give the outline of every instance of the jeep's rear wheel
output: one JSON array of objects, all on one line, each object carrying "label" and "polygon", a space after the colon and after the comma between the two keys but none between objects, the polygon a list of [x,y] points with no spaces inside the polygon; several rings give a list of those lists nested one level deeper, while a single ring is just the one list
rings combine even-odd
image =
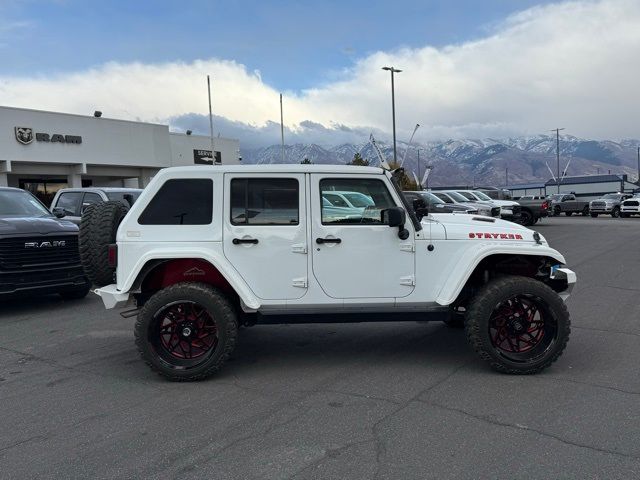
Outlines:
[{"label": "jeep's rear wheel", "polygon": [[153,295],[145,304],[139,313],[135,328],[136,345],[143,359],[156,372],[172,381],[189,381],[207,378],[221,368],[235,346],[237,333],[237,319],[233,307],[224,295],[206,284],[194,283],[179,283],[166,288]]},{"label": "jeep's rear wheel", "polygon": [[108,201],[100,203],[88,205],[82,215],[79,232],[79,251],[84,272],[93,284],[99,287],[113,283],[115,269],[109,265],[109,256],[108,252],[109,244],[115,243],[117,230],[128,209],[124,204],[118,201]]},{"label": "jeep's rear wheel", "polygon": [[536,374],[550,365],[561,355],[567,344],[570,332],[570,321],[568,311],[563,301],[551,288],[539,281],[525,277],[510,276],[496,279],[485,286],[472,301],[467,314],[466,327],[468,341],[483,360],[487,361],[494,370],[512,374]]}]

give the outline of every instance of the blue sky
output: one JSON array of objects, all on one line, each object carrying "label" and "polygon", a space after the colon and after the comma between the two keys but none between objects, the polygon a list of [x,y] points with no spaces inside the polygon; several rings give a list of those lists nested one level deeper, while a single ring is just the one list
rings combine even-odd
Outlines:
[{"label": "blue sky", "polygon": [[332,81],[357,60],[375,51],[388,51],[403,47],[440,46],[458,43],[483,36],[508,15],[531,6],[546,3],[532,0],[476,0],[440,1],[429,0],[307,1],[149,1],[88,1],[68,0],[50,1],[0,0],[0,73],[7,75],[46,74],[80,70],[110,61],[151,63],[212,58],[231,59],[246,65],[249,70],[259,70],[265,82],[282,90],[299,90]]},{"label": "blue sky", "polygon": [[436,0],[276,2],[246,0],[242,2],[164,1],[0,0],[0,105],[85,114],[101,109],[106,117],[166,123],[176,131],[208,132],[206,76],[212,74],[215,129],[223,136],[242,138],[244,144],[278,142],[279,93],[284,93],[284,121],[291,138],[330,145],[351,138],[355,142],[367,141],[369,131],[388,139],[391,128],[389,75],[380,68],[388,64],[404,70],[396,78],[396,107],[398,138],[408,138],[418,122],[417,142],[453,138],[501,138],[544,133],[561,124],[568,134],[595,139],[637,138],[640,107],[637,85],[640,74],[640,0]]}]

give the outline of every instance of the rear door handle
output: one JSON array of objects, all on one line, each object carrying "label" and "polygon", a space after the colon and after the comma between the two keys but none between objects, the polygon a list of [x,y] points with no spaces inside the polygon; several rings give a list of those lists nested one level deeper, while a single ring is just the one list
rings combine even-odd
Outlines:
[{"label": "rear door handle", "polygon": [[341,243],[341,239],[339,238],[316,238],[316,243],[319,244],[330,243],[339,244]]},{"label": "rear door handle", "polygon": [[241,239],[237,238],[233,238],[232,242],[234,245],[245,244],[257,244],[259,243],[258,239],[250,238],[245,238]]}]

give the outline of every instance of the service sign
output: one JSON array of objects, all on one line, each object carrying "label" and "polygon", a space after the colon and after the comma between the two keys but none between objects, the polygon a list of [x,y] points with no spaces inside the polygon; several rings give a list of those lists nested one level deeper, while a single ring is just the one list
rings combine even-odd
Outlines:
[{"label": "service sign", "polygon": [[[194,163],[197,164],[209,165],[213,165],[212,150],[204,150],[194,149],[193,151],[194,159]],[[217,164],[221,163],[221,152],[215,151]]]}]

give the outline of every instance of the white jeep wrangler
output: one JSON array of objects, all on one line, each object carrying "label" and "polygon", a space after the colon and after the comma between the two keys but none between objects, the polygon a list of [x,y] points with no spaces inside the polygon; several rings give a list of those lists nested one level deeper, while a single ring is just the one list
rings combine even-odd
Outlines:
[{"label": "white jeep wrangler", "polygon": [[[565,259],[536,232],[505,220],[462,214],[441,214],[416,217],[398,188],[397,173],[370,167],[301,165],[172,167],[159,172],[128,212],[121,202],[113,202],[91,205],[82,217],[80,237],[82,263],[108,309],[135,301],[135,307],[122,314],[136,317],[135,334],[137,348],[151,368],[171,380],[203,379],[219,369],[235,347],[238,326],[266,323],[409,321],[443,320],[450,326],[464,326],[469,343],[495,370],[517,374],[537,373],[559,358],[569,338],[570,322],[565,302],[576,280],[575,273],[564,267]],[[332,192],[353,192],[366,201],[341,207],[326,201]]]}]

